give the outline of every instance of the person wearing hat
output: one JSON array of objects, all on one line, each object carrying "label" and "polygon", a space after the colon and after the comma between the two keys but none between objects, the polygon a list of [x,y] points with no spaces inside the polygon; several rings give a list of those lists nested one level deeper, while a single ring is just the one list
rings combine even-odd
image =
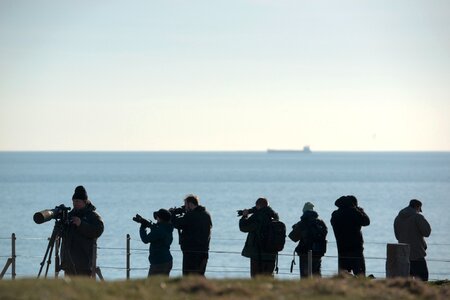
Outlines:
[{"label": "person wearing hat", "polygon": [[173,263],[173,259],[170,250],[170,246],[173,240],[173,231],[174,227],[171,223],[171,213],[165,209],[160,209],[152,214],[157,223],[150,224],[150,230],[147,234],[147,226],[141,223],[139,231],[142,242],[146,244],[150,243],[149,252],[149,258],[150,266],[148,276],[161,275],[169,276]]},{"label": "person wearing hat", "polygon": [[299,222],[292,226],[292,230],[288,236],[292,241],[299,243],[295,250],[300,259],[300,277],[304,278],[308,277],[308,252],[312,250],[312,275],[320,277],[321,275],[321,259],[326,251],[326,243],[327,227],[323,221],[318,218],[318,213],[314,209],[314,205],[310,202],[305,202],[303,209],[303,213]]},{"label": "person wearing hat", "polygon": [[426,260],[425,260],[427,245],[424,238],[430,236],[431,232],[431,227],[429,223],[421,213],[422,211],[422,203],[416,199],[412,199],[407,207],[401,210],[394,221],[394,228],[395,236],[399,243],[409,244],[410,248],[410,276],[417,277],[424,281],[428,281],[428,270]]},{"label": "person wearing hat", "polygon": [[77,186],[72,197],[73,208],[68,214],[68,219],[69,223],[62,237],[61,258],[61,269],[65,271],[65,275],[72,276],[85,276],[94,277],[96,268],[96,258],[97,240],[104,231],[104,226],[101,216],[96,212],[96,208],[88,198],[87,192],[83,186]]},{"label": "person wearing hat", "polygon": [[361,227],[370,225],[370,220],[368,216],[361,207],[358,206],[358,202],[356,197],[352,195],[348,195],[346,196],[342,196],[335,201],[335,205],[339,208],[333,212],[330,221],[335,235],[338,253],[338,268],[340,271],[351,272],[356,276],[365,276],[366,271],[365,260],[363,253],[364,247],[363,248],[364,242]]}]

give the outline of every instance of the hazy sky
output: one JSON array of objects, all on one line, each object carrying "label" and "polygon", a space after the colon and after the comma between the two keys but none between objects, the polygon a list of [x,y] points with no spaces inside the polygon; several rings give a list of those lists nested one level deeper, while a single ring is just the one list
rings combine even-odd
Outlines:
[{"label": "hazy sky", "polygon": [[309,144],[313,150],[450,150],[450,1],[422,0],[352,0],[302,0],[150,1],[76,1],[0,0],[0,150],[264,150],[268,148],[299,148]]}]

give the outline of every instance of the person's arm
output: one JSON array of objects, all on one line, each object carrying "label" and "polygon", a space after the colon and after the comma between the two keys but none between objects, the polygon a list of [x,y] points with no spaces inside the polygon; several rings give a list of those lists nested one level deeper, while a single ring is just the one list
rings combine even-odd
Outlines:
[{"label": "person's arm", "polygon": [[400,233],[398,227],[398,216],[397,216],[394,221],[393,228],[394,226],[394,234],[398,242],[399,240],[400,242]]},{"label": "person's arm", "polygon": [[422,236],[427,237],[429,237],[431,233],[431,227],[429,223],[422,214],[418,214],[416,218],[416,223],[420,232]]},{"label": "person's arm", "polygon": [[77,228],[81,233],[83,235],[91,239],[100,237],[104,230],[104,226],[103,222],[101,218],[97,213],[93,212],[91,216],[86,220],[81,220],[81,221]]},{"label": "person's arm", "polygon": [[139,229],[139,231],[140,237],[142,242],[146,244],[150,242],[148,238],[148,233],[147,235],[146,227],[141,225]]},{"label": "person's arm", "polygon": [[239,221],[239,227],[240,231],[245,232],[249,232],[256,231],[258,227],[258,225],[254,216],[253,214],[250,218],[245,217],[243,216]]},{"label": "person's arm", "polygon": [[146,243],[145,244],[154,242],[155,241],[161,239],[162,235],[162,231],[157,227],[155,225],[151,228],[149,233],[146,232],[146,228],[143,226],[140,227],[140,235],[142,242]]},{"label": "person's arm", "polygon": [[171,220],[172,224],[173,224],[174,228],[179,229],[184,229],[188,221],[189,216],[188,214],[190,213],[187,213],[180,217],[174,216],[173,216]]},{"label": "person's arm", "polygon": [[366,226],[370,225],[370,220],[368,216],[361,207],[356,207],[356,209],[359,214],[360,225],[362,226]]}]

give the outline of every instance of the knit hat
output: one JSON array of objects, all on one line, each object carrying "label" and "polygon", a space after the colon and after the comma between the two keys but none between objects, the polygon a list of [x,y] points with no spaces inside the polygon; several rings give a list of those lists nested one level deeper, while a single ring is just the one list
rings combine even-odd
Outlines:
[{"label": "knit hat", "polygon": [[78,200],[82,200],[86,201],[88,200],[88,196],[86,191],[84,187],[82,186],[77,186],[75,189],[72,199],[73,200],[77,199]]},{"label": "knit hat", "polygon": [[304,204],[303,211],[303,212],[310,211],[314,211],[314,206],[311,202],[307,202]]},{"label": "knit hat", "polygon": [[168,210],[164,209],[159,209],[161,210],[155,211],[153,214],[155,220],[158,216],[162,221],[166,222],[169,222],[171,218],[171,214]]}]

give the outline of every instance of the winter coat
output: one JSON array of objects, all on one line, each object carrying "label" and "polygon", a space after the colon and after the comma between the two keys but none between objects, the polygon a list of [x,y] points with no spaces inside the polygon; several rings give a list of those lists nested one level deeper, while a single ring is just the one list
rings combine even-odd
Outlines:
[{"label": "winter coat", "polygon": [[172,242],[173,238],[173,225],[170,223],[162,223],[162,222],[151,225],[149,234],[146,231],[146,227],[141,225],[140,230],[140,235],[141,239],[145,244],[150,243],[149,252],[149,260],[150,264],[154,265],[166,263],[172,261],[172,257],[170,251],[170,246]]},{"label": "winter coat", "polygon": [[340,197],[334,204],[339,208],[332,213],[331,222],[337,243],[338,253],[348,253],[350,252],[363,253],[363,239],[361,229],[362,226],[367,226],[370,224],[370,220],[364,210],[356,205],[350,197]]},{"label": "winter coat", "polygon": [[242,256],[259,260],[266,261],[270,261],[275,260],[277,253],[268,253],[262,250],[262,240],[263,230],[269,223],[273,219],[278,220],[278,216],[276,212],[272,210],[272,208],[267,206],[255,211],[250,217],[242,217],[239,221],[239,229],[243,232],[248,233],[244,247],[242,251]]},{"label": "winter coat", "polygon": [[299,243],[295,250],[299,255],[303,254],[307,254],[309,250],[313,250],[313,255],[323,256],[326,250],[326,236],[328,231],[326,226],[322,219],[318,219],[318,213],[314,211],[305,211],[301,218],[301,220],[292,227],[292,231],[288,235],[291,240]]},{"label": "winter coat", "polygon": [[172,221],[173,226],[179,230],[179,241],[182,252],[187,252],[191,251],[208,253],[210,241],[212,224],[211,216],[210,215],[203,206],[197,206],[193,211],[187,211],[182,217],[173,216]]},{"label": "winter coat", "polygon": [[423,237],[429,237],[431,233],[431,227],[427,220],[426,220],[424,216],[411,207],[406,207],[400,211],[394,222],[394,230],[396,238],[399,243],[405,243],[410,245],[410,260],[417,260],[425,257],[426,253],[427,245]]},{"label": "winter coat", "polygon": [[62,237],[61,258],[61,268],[64,270],[73,274],[82,273],[84,271],[93,270],[96,257],[96,240],[100,237],[104,230],[104,225],[100,216],[95,212],[96,208],[89,200],[83,209],[79,210],[72,209],[68,214],[68,220],[70,221],[72,217],[79,217],[82,223],[78,226],[71,224],[68,225]]}]

